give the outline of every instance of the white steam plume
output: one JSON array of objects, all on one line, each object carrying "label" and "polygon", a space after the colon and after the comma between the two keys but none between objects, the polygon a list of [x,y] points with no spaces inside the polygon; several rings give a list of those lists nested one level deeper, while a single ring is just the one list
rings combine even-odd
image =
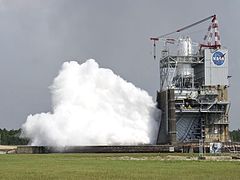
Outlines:
[{"label": "white steam plume", "polygon": [[55,79],[51,88],[53,103],[53,112],[37,114],[28,116],[27,120],[23,126],[23,135],[31,139],[31,145],[69,146],[74,145],[131,145],[155,143],[158,124],[156,116],[158,112],[152,99],[147,92],[136,87],[131,83],[127,82],[120,77],[116,75],[109,69],[99,68],[98,64],[93,60],[89,60],[80,65],[76,62],[65,62],[59,74]]}]

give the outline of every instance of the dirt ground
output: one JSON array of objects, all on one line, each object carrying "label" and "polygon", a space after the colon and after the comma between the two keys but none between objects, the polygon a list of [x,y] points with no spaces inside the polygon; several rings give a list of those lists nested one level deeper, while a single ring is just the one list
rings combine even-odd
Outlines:
[{"label": "dirt ground", "polygon": [[18,146],[10,146],[4,145],[0,145],[0,154],[13,153],[16,151],[17,147]]},{"label": "dirt ground", "polygon": [[[176,155],[172,154],[174,155],[158,156],[147,156],[139,157],[123,156],[113,157],[109,157],[109,159],[114,160],[188,160],[200,160],[198,156],[191,156],[189,153],[189,157],[187,154],[179,156],[180,155]],[[225,155],[219,156],[221,155],[216,156],[209,155],[205,156],[202,159],[210,161],[240,161],[240,159],[233,159],[231,155]]]}]

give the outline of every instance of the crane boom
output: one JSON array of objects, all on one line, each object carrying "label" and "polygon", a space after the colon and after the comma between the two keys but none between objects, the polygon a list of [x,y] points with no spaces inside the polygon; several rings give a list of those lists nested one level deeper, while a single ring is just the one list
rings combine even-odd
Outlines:
[{"label": "crane boom", "polygon": [[[187,29],[192,28],[192,27],[202,23],[212,18],[211,23],[208,29],[208,33],[205,35],[204,40],[205,41],[207,41],[203,44],[200,44],[200,50],[202,47],[206,47],[216,49],[221,48],[220,37],[220,35],[218,29],[218,23],[216,17],[216,15],[215,14],[198,21],[186,26],[172,32],[161,35],[162,36],[154,37],[150,38],[150,40],[152,40],[154,44],[154,60],[156,57],[156,43],[159,39],[163,39],[168,36],[173,34],[178,33]],[[214,36],[214,44],[211,43],[213,39]]]},{"label": "crane boom", "polygon": [[201,20],[189,25],[177,30],[176,32],[180,32],[187,29],[199,24],[204,22],[212,18],[213,20],[216,16],[217,15],[213,15],[211,16],[210,16],[206,18]]},{"label": "crane boom", "polygon": [[194,23],[184,27],[172,32],[168,33],[165,34],[157,37],[154,39],[160,39],[175,33],[177,33],[192,27],[204,22],[212,18],[212,22],[216,17],[216,15],[211,15],[213,16],[210,16]]}]

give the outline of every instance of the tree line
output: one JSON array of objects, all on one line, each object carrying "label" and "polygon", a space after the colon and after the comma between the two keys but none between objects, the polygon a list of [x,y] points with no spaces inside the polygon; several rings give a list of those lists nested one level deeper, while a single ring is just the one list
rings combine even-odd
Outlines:
[{"label": "tree line", "polygon": [[240,142],[240,129],[236,130],[230,131],[230,137],[233,142]]},{"label": "tree line", "polygon": [[[2,129],[0,127],[0,145],[27,145],[29,143],[29,139],[25,138],[23,138],[19,135],[21,135],[21,129],[13,130],[15,129],[10,130],[4,129],[6,128]],[[240,129],[236,130],[230,131],[230,137],[232,142],[240,142]]]},{"label": "tree line", "polygon": [[0,127],[0,145],[27,145],[29,141],[27,138],[23,138],[19,135],[21,135],[21,129],[13,130],[15,129],[10,130],[4,129],[6,128],[2,129]]}]

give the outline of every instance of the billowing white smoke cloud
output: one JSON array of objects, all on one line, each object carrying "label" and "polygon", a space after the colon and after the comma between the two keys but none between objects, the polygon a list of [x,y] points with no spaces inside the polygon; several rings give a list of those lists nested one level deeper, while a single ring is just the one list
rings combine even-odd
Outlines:
[{"label": "billowing white smoke cloud", "polygon": [[131,145],[155,143],[158,124],[156,116],[158,113],[153,101],[146,91],[137,88],[132,84],[124,80],[120,77],[114,74],[110,69],[100,68],[94,60],[89,60],[80,65],[76,62],[65,62],[59,74],[55,79],[51,88],[53,100],[53,112],[37,114],[28,116],[27,120],[23,126],[23,135],[31,139],[31,145],[37,145],[65,146],[72,145]]}]

